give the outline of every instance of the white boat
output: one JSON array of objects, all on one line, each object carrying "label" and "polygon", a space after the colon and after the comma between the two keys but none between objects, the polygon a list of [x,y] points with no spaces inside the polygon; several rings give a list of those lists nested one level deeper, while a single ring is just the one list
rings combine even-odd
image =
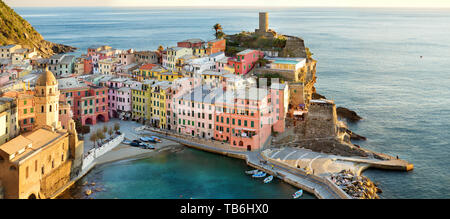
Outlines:
[{"label": "white boat", "polygon": [[255,174],[252,175],[252,177],[257,178],[261,178],[266,176],[266,173],[261,171],[262,172],[259,172]]},{"label": "white boat", "polygon": [[303,192],[303,190],[301,189],[299,190],[292,195],[294,199],[296,199],[302,196]]},{"label": "white boat", "polygon": [[255,170],[245,171],[246,174],[252,175],[258,173],[258,171],[256,168]]},{"label": "white boat", "polygon": [[270,176],[265,178],[264,181],[264,183],[269,183],[273,180],[273,176],[271,174]]}]

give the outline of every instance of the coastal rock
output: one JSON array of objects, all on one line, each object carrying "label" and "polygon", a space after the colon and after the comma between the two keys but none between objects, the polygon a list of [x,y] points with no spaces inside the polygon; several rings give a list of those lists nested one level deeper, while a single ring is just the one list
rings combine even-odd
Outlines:
[{"label": "coastal rock", "polygon": [[347,129],[346,131],[349,135],[351,140],[367,140],[367,138],[363,136],[359,135],[355,133],[350,130]]},{"label": "coastal rock", "polygon": [[380,189],[376,187],[374,183],[370,181],[367,177],[361,176],[355,176],[351,171],[345,170],[340,171],[342,172],[331,174],[330,178],[332,182],[333,182],[345,192],[349,195],[354,198],[365,199],[380,199],[376,193]]},{"label": "coastal rock", "polygon": [[312,94],[312,99],[326,99],[326,97],[322,95],[320,95],[320,94],[315,92],[315,93]]},{"label": "coastal rock", "polygon": [[348,121],[352,122],[356,122],[362,119],[356,112],[343,107],[337,107],[336,110],[338,117],[347,119]]}]

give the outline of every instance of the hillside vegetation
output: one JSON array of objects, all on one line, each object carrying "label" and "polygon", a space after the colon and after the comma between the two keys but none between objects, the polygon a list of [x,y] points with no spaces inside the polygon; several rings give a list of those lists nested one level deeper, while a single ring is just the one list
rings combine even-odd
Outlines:
[{"label": "hillside vegetation", "polygon": [[45,40],[29,23],[8,6],[1,0],[0,1],[0,45],[17,44],[21,44],[23,47],[31,49],[34,48],[44,57],[48,57],[56,53],[62,53],[72,51],[76,49],[76,48],[59,44],[53,43]]}]

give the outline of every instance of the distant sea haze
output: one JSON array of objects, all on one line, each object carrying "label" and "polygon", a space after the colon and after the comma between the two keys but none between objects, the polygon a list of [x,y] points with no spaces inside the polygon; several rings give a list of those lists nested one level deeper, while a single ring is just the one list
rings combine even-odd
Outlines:
[{"label": "distant sea haze", "polygon": [[[368,170],[363,173],[377,183],[383,191],[381,198],[450,198],[450,192],[450,158],[450,10],[392,9],[300,8],[296,9],[269,9],[270,28],[280,33],[301,36],[318,61],[316,88],[319,93],[335,101],[337,105],[354,110],[363,117],[362,121],[348,126],[355,132],[367,137],[367,141],[355,143],[367,148],[399,157],[413,163],[415,168],[410,172]],[[258,9],[192,9],[68,8],[14,8],[17,12],[32,24],[47,40],[80,48],[75,54],[86,53],[86,49],[91,45],[103,44],[122,49],[155,50],[160,45],[173,46],[179,41],[190,38],[213,39],[213,25],[220,22],[225,33],[232,34],[244,31],[253,31],[258,25]],[[216,190],[235,192],[241,188],[230,183],[224,188],[219,184],[207,188],[210,193],[202,193],[203,198],[214,198]],[[142,168],[143,162],[128,163],[152,174],[155,168]],[[212,156],[208,160],[224,158],[213,154],[196,155],[189,152],[190,156]],[[118,166],[102,166],[101,172],[109,173]],[[238,191],[245,198],[247,190]],[[286,189],[278,186],[275,191]],[[247,197],[258,198],[251,193]],[[184,159],[182,155],[173,159]],[[184,163],[178,160],[174,163]]]}]

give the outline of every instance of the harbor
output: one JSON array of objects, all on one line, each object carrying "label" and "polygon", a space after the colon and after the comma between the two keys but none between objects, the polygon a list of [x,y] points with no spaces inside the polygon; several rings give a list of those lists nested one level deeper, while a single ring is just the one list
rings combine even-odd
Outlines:
[{"label": "harbor", "polygon": [[[281,180],[314,195],[318,198],[325,199],[348,199],[352,198],[334,183],[329,178],[331,172],[338,172],[346,168],[350,165],[354,165],[358,166],[357,173],[360,174],[364,170],[370,167],[408,171],[412,167],[408,162],[400,160],[391,160],[381,161],[374,159],[348,158],[317,153],[315,154],[306,150],[288,148],[284,148],[275,152],[269,149],[254,151],[234,150],[230,147],[224,146],[219,142],[209,141],[192,137],[188,137],[169,132],[143,126],[135,130],[143,134],[150,134],[176,142],[186,146],[239,159],[245,160],[248,166],[260,170]],[[294,155],[299,158],[294,161],[298,164],[303,157],[306,161],[308,153],[312,153],[314,158],[308,160],[309,170],[307,170],[290,165],[288,158]],[[327,161],[331,162],[333,161],[337,163],[333,169],[333,171],[324,169],[319,156],[329,157]],[[282,156],[284,153],[284,159],[279,159],[278,155]],[[342,159],[348,165],[342,165]],[[327,166],[333,166],[328,163]]]}]

